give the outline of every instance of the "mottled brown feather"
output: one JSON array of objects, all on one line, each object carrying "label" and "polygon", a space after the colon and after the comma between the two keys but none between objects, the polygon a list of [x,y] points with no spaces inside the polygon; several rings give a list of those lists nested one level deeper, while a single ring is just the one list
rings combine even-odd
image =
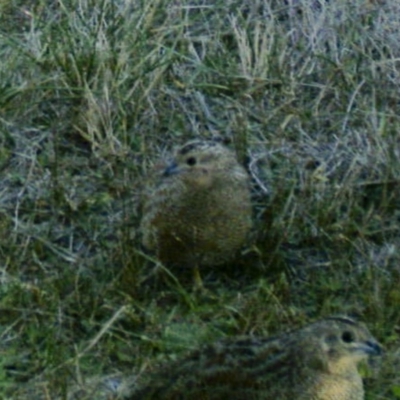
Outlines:
[{"label": "mottled brown feather", "polygon": [[146,193],[141,225],[142,241],[146,248],[156,253],[160,260],[168,265],[178,265],[186,267],[196,267],[200,265],[218,265],[232,258],[245,242],[252,224],[249,176],[245,170],[237,161],[233,152],[218,142],[197,140],[187,143],[177,151],[173,160],[164,170],[159,172],[148,186]]},{"label": "mottled brown feather", "polygon": [[271,338],[258,338],[252,337],[224,340],[195,351],[184,359],[165,367],[152,375],[148,384],[135,392],[128,400],[299,400],[364,400],[364,392],[362,380],[357,368],[361,361],[381,353],[381,347],[364,325],[346,317],[331,317],[316,322],[301,329]]}]

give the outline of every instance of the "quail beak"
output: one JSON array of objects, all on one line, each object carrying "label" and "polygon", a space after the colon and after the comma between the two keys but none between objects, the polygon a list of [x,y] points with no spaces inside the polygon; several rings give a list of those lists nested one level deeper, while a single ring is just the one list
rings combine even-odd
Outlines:
[{"label": "quail beak", "polygon": [[181,170],[176,162],[173,162],[167,166],[163,173],[163,176],[167,177],[173,175],[178,174],[182,171]]},{"label": "quail beak", "polygon": [[367,340],[367,341],[360,343],[354,348],[355,352],[367,355],[370,361],[372,357],[381,356],[383,353],[383,349],[381,345],[377,342],[372,340]]},{"label": "quail beak", "polygon": [[365,344],[365,352],[371,356],[380,356],[383,354],[383,350],[382,346],[378,343],[374,341],[366,341]]}]

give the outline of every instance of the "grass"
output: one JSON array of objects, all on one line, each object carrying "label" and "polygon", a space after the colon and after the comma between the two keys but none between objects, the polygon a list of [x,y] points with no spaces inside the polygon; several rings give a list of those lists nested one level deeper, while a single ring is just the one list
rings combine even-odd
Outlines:
[{"label": "grass", "polygon": [[[363,1],[297,2],[289,8],[284,1],[146,1],[42,0],[33,4],[25,0],[0,1],[0,292],[0,399],[91,399],[116,398],[114,387],[122,380],[128,387],[162,362],[174,359],[200,344],[236,334],[268,335],[297,327],[324,315],[343,314],[359,315],[388,350],[378,370],[366,377],[367,399],[400,399],[399,360],[400,281],[400,232],[399,219],[400,165],[398,92],[400,88],[399,63],[400,10],[396,0],[381,2]],[[166,158],[173,148],[191,138],[210,138],[218,136],[229,138],[239,157],[248,167],[254,181],[255,226],[252,245],[226,269],[203,271],[208,293],[194,294],[179,271],[172,271],[168,283],[159,278],[157,261],[142,249],[137,229],[140,218],[140,195],[146,176],[159,159]]]}]

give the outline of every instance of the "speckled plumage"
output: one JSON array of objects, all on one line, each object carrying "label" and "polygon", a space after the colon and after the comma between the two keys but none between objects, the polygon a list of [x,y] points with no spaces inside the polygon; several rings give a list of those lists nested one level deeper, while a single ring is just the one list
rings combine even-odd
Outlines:
[{"label": "speckled plumage", "polygon": [[316,322],[301,329],[271,338],[236,338],[221,341],[194,352],[185,358],[165,367],[152,375],[149,383],[130,396],[128,400],[356,400],[364,400],[364,392],[362,379],[356,368],[361,361],[381,353],[381,347],[364,325],[346,317],[331,317]]},{"label": "speckled plumage", "polygon": [[146,248],[155,252],[161,261],[168,265],[176,265],[196,268],[202,265],[218,265],[232,258],[244,243],[251,227],[251,204],[248,174],[238,162],[233,152],[218,142],[197,140],[186,143],[177,151],[173,160],[148,186],[141,225],[142,241]]}]

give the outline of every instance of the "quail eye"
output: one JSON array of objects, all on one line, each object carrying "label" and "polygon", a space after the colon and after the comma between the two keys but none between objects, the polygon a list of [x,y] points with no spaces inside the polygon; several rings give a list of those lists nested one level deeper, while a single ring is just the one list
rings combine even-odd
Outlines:
[{"label": "quail eye", "polygon": [[343,342],[348,343],[350,343],[354,341],[354,337],[353,333],[349,331],[346,331],[342,333],[342,338]]},{"label": "quail eye", "polygon": [[189,157],[186,161],[186,163],[190,166],[194,166],[196,163],[196,158],[192,157]]}]

